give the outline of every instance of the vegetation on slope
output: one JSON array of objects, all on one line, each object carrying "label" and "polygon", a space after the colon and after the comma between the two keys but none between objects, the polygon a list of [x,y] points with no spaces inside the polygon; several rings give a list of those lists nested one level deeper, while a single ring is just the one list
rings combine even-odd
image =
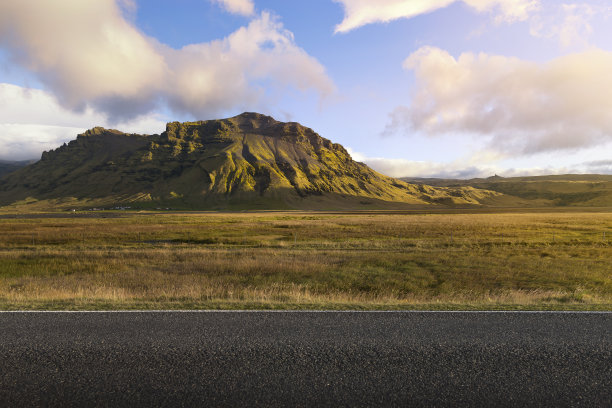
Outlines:
[{"label": "vegetation on slope", "polygon": [[591,207],[612,207],[612,175],[564,175],[504,178],[497,176],[484,179],[483,178],[466,180],[421,178],[403,178],[404,181],[412,183],[422,183],[433,186],[444,187],[470,187],[494,191],[504,194],[499,197],[498,203],[503,205],[504,201],[510,201],[514,197],[523,200],[523,204],[534,206],[568,206]]},{"label": "vegetation on slope", "polygon": [[28,165],[32,163],[31,161],[8,161],[0,160],[0,178],[1,178],[7,174],[11,173]]},{"label": "vegetation on slope", "polygon": [[169,124],[161,135],[138,135],[97,128],[88,131],[69,143],[53,151],[44,153],[40,161],[0,180],[0,202],[4,204],[33,202],[37,200],[53,200],[59,206],[72,206],[76,202],[106,205],[137,202],[141,205],[164,205],[180,208],[329,208],[380,206],[396,203],[419,205],[442,204],[480,204],[501,194],[467,187],[453,188],[436,188],[414,185],[376,173],[364,164],[354,161],[341,145],[333,143],[298,123],[284,123],[256,113],[246,113],[229,119]]}]

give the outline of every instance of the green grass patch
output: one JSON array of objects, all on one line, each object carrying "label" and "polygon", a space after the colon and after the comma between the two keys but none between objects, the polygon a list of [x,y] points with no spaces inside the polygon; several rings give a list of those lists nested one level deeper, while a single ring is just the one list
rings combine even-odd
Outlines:
[{"label": "green grass patch", "polygon": [[243,213],[126,213],[110,217],[105,213],[68,216],[63,214],[0,216],[0,308],[6,310],[28,309],[86,310],[101,309],[201,309],[456,310],[611,310],[612,298],[612,214],[605,212],[571,212],[546,213],[442,214],[275,212]]}]

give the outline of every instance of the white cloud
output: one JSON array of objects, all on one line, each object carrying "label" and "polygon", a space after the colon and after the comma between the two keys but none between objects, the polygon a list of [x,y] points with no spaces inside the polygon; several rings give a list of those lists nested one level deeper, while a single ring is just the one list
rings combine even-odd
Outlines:
[{"label": "white cloud", "polygon": [[212,1],[221,5],[229,12],[235,14],[246,16],[250,16],[254,14],[255,8],[254,4],[252,0],[212,0]]},{"label": "white cloud", "polygon": [[597,6],[584,3],[578,4],[561,4],[556,8],[556,12],[552,13],[537,15],[533,16],[530,22],[530,32],[534,37],[545,38],[557,38],[562,46],[566,48],[575,45],[583,46],[588,46],[588,40],[593,32],[591,21],[596,14],[609,13],[610,11],[609,7]]},{"label": "white cloud", "polygon": [[404,177],[411,178],[435,178],[458,179],[486,178],[495,175],[506,177],[535,176],[548,175],[573,174],[612,174],[612,160],[601,160],[562,166],[552,164],[532,167],[522,167],[502,166],[492,157],[487,158],[479,154],[469,157],[447,162],[417,161],[402,159],[393,159],[378,157],[368,157],[361,153],[355,152],[348,148],[349,152],[354,159],[366,164],[376,171],[391,177],[400,178]]},{"label": "white cloud", "polygon": [[[380,157],[371,157],[347,147],[347,150],[353,159],[366,164],[379,173],[392,177],[423,177],[446,178],[464,178],[487,177],[500,170],[491,164],[481,163],[482,156],[479,155],[467,158],[463,158],[452,162],[446,163],[426,161],[418,161],[403,159],[392,159]],[[490,160],[484,160],[485,163]]]},{"label": "white cloud", "polygon": [[416,83],[410,106],[397,108],[393,113],[387,131],[391,132],[403,129],[409,132],[417,131],[429,136],[440,134],[468,134],[485,137],[489,149],[514,155],[582,148],[607,142],[612,139],[612,53],[597,49],[561,57],[541,64],[503,56],[465,53],[455,58],[442,49],[424,46],[405,60],[404,67],[414,72]]},{"label": "white cloud", "polygon": [[292,33],[288,31],[270,13],[262,13],[247,26],[239,29],[225,39],[173,49],[142,33],[123,17],[121,8],[115,0],[82,1],[76,0],[37,1],[33,0],[5,0],[0,3],[0,47],[5,49],[15,63],[29,70],[56,96],[62,106],[79,111],[90,108],[108,115],[116,121],[126,120],[152,111],[160,106],[167,105],[178,113],[188,113],[198,118],[209,117],[230,109],[253,108],[265,98],[266,90],[261,83],[295,87],[301,90],[314,90],[323,95],[333,92],[334,87],[321,64],[295,44]]},{"label": "white cloud", "polygon": [[612,9],[609,0],[588,0],[588,2],[568,3],[562,3],[552,0],[548,0],[540,12],[533,15],[530,19],[530,34],[537,38],[554,39],[558,40],[560,45],[565,48],[589,48],[592,35],[598,30],[592,25],[605,24],[612,15]]},{"label": "white cloud", "polygon": [[0,124],[0,160],[27,160],[40,158],[42,151],[48,150],[56,148],[63,143],[75,138],[75,136],[84,130],[81,128],[76,128],[43,125],[5,124]]},{"label": "white cloud", "polygon": [[87,129],[95,126],[116,127],[126,132],[150,134],[163,132],[166,122],[154,115],[145,115],[126,122],[110,124],[104,115],[97,113],[90,109],[77,113],[61,107],[52,95],[42,90],[24,88],[14,85],[0,83],[0,160],[19,160],[39,158],[42,151],[56,148],[63,143],[73,139],[80,133]]},{"label": "white cloud", "polygon": [[414,161],[402,159],[375,158],[364,158],[363,162],[379,173],[398,178],[403,177],[447,178],[466,179],[480,177],[489,177],[499,172],[498,168],[487,166],[472,166],[463,164],[458,162],[446,163],[423,161]]},{"label": "white cloud", "polygon": [[488,12],[497,11],[496,21],[522,21],[527,19],[530,13],[539,7],[540,0],[379,0],[375,1],[369,0],[333,0],[343,5],[345,14],[343,21],[335,27],[335,32],[347,32],[365,25],[375,23],[383,23],[403,18],[412,18],[419,15],[429,13],[460,1],[480,12]]},{"label": "white cloud", "polygon": [[283,29],[281,24],[267,13],[262,13],[261,17],[253,21],[246,27],[241,28],[225,39],[204,44],[189,45],[179,50],[167,50],[167,59],[171,65],[172,76],[168,77],[173,87],[166,94],[171,107],[183,112],[188,112],[196,116],[198,112],[222,111],[238,106],[247,107],[257,103],[265,90],[257,85],[257,81],[273,78],[281,86],[291,85],[304,92],[312,87],[325,96],[333,92],[334,86],[326,75],[324,67],[304,51],[295,45],[292,33]]}]

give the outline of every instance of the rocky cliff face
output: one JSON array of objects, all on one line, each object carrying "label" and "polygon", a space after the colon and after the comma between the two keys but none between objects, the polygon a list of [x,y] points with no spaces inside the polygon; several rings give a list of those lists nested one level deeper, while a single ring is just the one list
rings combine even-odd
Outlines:
[{"label": "rocky cliff face", "polygon": [[172,121],[161,135],[138,135],[100,128],[94,128],[80,135],[73,141],[53,151],[44,153],[40,161],[8,176],[0,182],[0,199],[4,204],[32,197],[38,200],[74,198],[87,201],[172,203],[191,208],[244,207],[297,208],[326,207],[344,200],[368,205],[384,202],[416,204],[457,203],[477,203],[491,194],[468,188],[453,189],[418,186],[384,176],[353,160],[343,147],[320,136],[311,129],[296,123],[279,122],[268,116],[255,113],[245,113],[229,119],[181,123]]}]

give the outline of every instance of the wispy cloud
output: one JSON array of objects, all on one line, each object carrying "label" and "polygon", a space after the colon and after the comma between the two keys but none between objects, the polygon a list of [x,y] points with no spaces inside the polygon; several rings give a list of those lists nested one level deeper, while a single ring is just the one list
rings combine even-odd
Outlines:
[{"label": "wispy cloud", "polygon": [[455,58],[442,49],[424,46],[405,60],[404,67],[415,74],[416,86],[409,106],[397,108],[391,115],[388,132],[404,131],[408,133],[416,131],[428,136],[443,134],[467,134],[483,137],[489,149],[513,155],[525,155],[549,151],[569,150],[597,145],[612,140],[612,75],[612,53],[597,49],[561,57],[546,63],[536,63],[503,56],[465,53]]},{"label": "wispy cloud", "polygon": [[228,12],[245,16],[252,16],[255,12],[255,6],[252,0],[210,0],[221,5],[228,11]]},{"label": "wispy cloud", "polygon": [[571,4],[562,4],[558,5],[555,11],[544,14],[534,15],[530,21],[530,32],[534,37],[547,38],[556,38],[562,47],[567,48],[573,46],[588,46],[589,38],[594,31],[591,22],[594,16],[601,13],[610,14],[610,8],[606,6],[596,5],[585,3],[573,3]]},{"label": "wispy cloud", "polygon": [[411,18],[443,8],[460,1],[479,12],[497,12],[495,19],[499,22],[506,21],[526,20],[531,12],[538,9],[541,0],[379,0],[375,1],[367,0],[334,0],[344,6],[344,19],[335,29],[335,33],[344,33],[372,23],[384,23],[403,18]]},{"label": "wispy cloud", "polygon": [[334,86],[320,63],[296,45],[292,34],[271,14],[263,13],[224,39],[174,49],[144,34],[123,16],[121,6],[114,0],[83,1],[79,0],[36,1],[32,0],[5,0],[0,3],[0,45],[15,63],[32,72],[57,98],[62,106],[79,112],[89,107],[106,114],[115,121],[123,121],[152,111],[162,106],[168,106],[177,113],[190,114],[198,118],[214,116],[223,111],[256,107],[266,96],[266,87],[262,86],[263,82],[280,87],[290,86],[303,91],[313,90],[323,96],[333,92]]}]

